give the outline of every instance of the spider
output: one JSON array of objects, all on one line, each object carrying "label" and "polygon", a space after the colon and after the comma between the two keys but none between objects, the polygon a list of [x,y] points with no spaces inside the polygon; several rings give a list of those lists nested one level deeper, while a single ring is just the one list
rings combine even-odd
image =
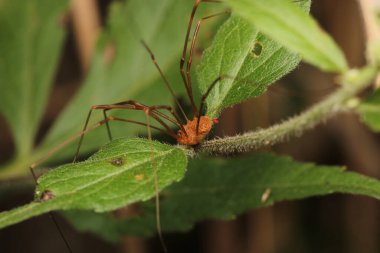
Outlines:
[{"label": "spider", "polygon": [[[158,130],[172,137],[180,144],[188,146],[195,146],[202,142],[210,132],[213,126],[219,120],[210,118],[203,113],[206,99],[215,85],[227,76],[220,76],[213,81],[201,98],[199,106],[196,105],[193,94],[191,78],[190,74],[194,51],[195,44],[203,21],[218,16],[229,13],[228,11],[213,14],[202,18],[197,21],[190,45],[189,44],[190,33],[194,22],[194,17],[201,2],[220,2],[216,0],[195,0],[187,28],[182,55],[179,64],[180,73],[191,106],[192,116],[188,117],[178,100],[168,81],[156,60],[155,56],[152,51],[144,41],[141,41],[142,45],[150,55],[152,61],[159,73],[166,87],[172,96],[179,109],[182,120],[172,106],[162,105],[157,105],[149,106],[133,100],[124,101],[112,104],[96,105],[91,106],[85,121],[83,129],[79,134],[67,140],[48,152],[45,156],[30,166],[30,170],[36,183],[37,183],[37,178],[33,170],[39,164],[68,143],[79,138],[78,145],[73,160],[76,161],[85,135],[90,131],[105,124],[110,141],[112,136],[109,124],[110,121],[117,121],[146,126],[148,130],[148,139],[151,139],[151,128]],[[116,109],[143,111],[148,119],[144,122],[116,117],[107,115],[107,112]],[[154,176],[156,193],[156,215],[157,229],[160,240],[165,251],[166,248],[162,238],[159,216],[158,181],[156,172]],[[98,122],[91,127],[88,127],[92,113],[96,110],[102,110],[104,119]],[[53,213],[49,212],[50,216],[55,224],[69,251],[72,252],[71,248],[64,236],[55,219]],[[47,201],[55,196],[51,193],[46,191],[46,194],[42,194],[40,201]],[[149,119],[152,119],[161,126],[159,127],[150,124]],[[178,129],[177,131],[173,130],[168,124],[173,123]]]},{"label": "spider", "polygon": [[[100,105],[95,105],[91,107],[86,119],[80,138],[76,152],[73,161],[75,162],[79,153],[84,136],[88,131],[88,124],[94,110],[102,110],[104,119],[93,126],[93,128],[106,124],[107,131],[109,139],[112,140],[112,137],[109,124],[110,121],[117,121],[126,122],[146,126],[160,131],[174,138],[180,144],[190,146],[194,146],[202,142],[209,133],[215,123],[219,123],[217,119],[212,119],[203,114],[206,99],[216,84],[225,78],[231,78],[227,76],[220,76],[213,81],[201,98],[199,107],[197,107],[194,99],[190,74],[195,44],[203,21],[218,16],[229,13],[229,10],[204,17],[197,21],[193,36],[191,40],[189,55],[186,61],[189,44],[190,32],[193,25],[195,14],[201,2],[220,2],[215,0],[195,0],[188,24],[182,55],[179,66],[180,72],[192,110],[191,119],[187,116],[163,72],[158,64],[154,54],[145,42],[140,41],[149,54],[153,63],[158,71],[166,87],[172,96],[182,116],[187,123],[183,123],[173,107],[165,105],[158,105],[148,106],[142,103],[132,100],[124,101],[112,104]],[[115,109],[122,109],[142,111],[148,116],[161,125],[162,128],[154,126],[149,123],[115,117],[107,115],[107,111]],[[173,123],[178,128],[177,132],[170,128],[167,122]],[[166,115],[161,111],[166,111],[170,116]]]}]

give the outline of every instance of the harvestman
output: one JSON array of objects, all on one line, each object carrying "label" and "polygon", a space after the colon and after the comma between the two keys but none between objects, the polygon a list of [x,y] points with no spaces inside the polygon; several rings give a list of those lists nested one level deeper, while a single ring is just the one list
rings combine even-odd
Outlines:
[{"label": "harvestman", "polygon": [[[86,119],[83,129],[81,133],[67,140],[48,152],[46,155],[30,166],[31,172],[36,183],[37,183],[37,178],[33,170],[42,162],[64,146],[73,141],[80,138],[74,157],[73,162],[77,159],[84,137],[88,132],[105,124],[110,142],[112,140],[112,136],[109,124],[110,121],[117,121],[146,126],[148,134],[148,139],[151,140],[151,128],[158,130],[174,138],[180,144],[190,146],[195,146],[202,142],[212,128],[213,124],[217,123],[218,119],[211,119],[207,116],[202,114],[206,100],[211,91],[217,83],[226,78],[236,80],[238,79],[225,75],[221,75],[214,80],[202,96],[199,107],[196,106],[193,95],[191,76],[191,68],[194,50],[195,45],[202,22],[213,17],[229,13],[229,10],[204,17],[197,21],[191,41],[189,53],[188,52],[188,45],[191,29],[193,25],[195,14],[201,2],[210,2],[219,3],[219,0],[195,0],[189,20],[181,59],[180,60],[180,72],[192,110],[192,119],[189,119],[176,97],[174,92],[164,74],[158,64],[153,53],[145,42],[141,41],[143,45],[148,52],[166,87],[169,91],[178,107],[182,116],[186,123],[184,125],[172,106],[162,105],[148,106],[133,100],[129,100],[107,105],[95,105],[91,107]],[[142,122],[133,120],[120,118],[106,115],[108,110],[122,109],[142,111],[146,114],[146,122]],[[159,211],[158,178],[156,171],[154,171],[154,180],[156,195],[156,222],[158,235],[165,252],[166,248],[162,236]],[[104,119],[88,128],[89,121],[94,110],[102,110]],[[64,236],[53,215],[50,211],[49,214],[56,226],[69,251],[73,252]],[[50,192],[45,192],[41,197],[42,201],[48,200],[52,197]],[[177,132],[170,128],[167,122],[172,123],[179,128]],[[156,121],[161,127],[154,126],[150,124],[150,119]],[[170,116],[166,115],[161,111],[166,111]],[[295,0],[292,2],[302,2],[302,0]]]},{"label": "harvestman", "polygon": [[[164,74],[158,64],[153,53],[145,42],[141,41],[142,44],[148,52],[164,83],[172,96],[180,111],[182,116],[186,122],[185,125],[172,107],[165,105],[160,105],[148,106],[133,100],[129,100],[107,105],[96,105],[92,106],[87,116],[83,129],[81,133],[67,140],[48,152],[45,156],[30,166],[30,170],[36,183],[37,183],[37,177],[34,172],[34,168],[64,146],[78,138],[80,138],[74,157],[73,162],[77,159],[85,134],[92,130],[105,124],[109,139],[112,140],[112,136],[109,124],[110,121],[118,121],[141,125],[147,127],[148,135],[148,139],[151,140],[151,128],[158,130],[174,138],[180,144],[189,146],[193,146],[201,143],[208,134],[212,128],[213,124],[219,121],[216,119],[211,119],[207,116],[202,114],[206,100],[211,91],[217,83],[225,78],[231,78],[226,76],[220,76],[212,82],[206,92],[202,96],[199,107],[196,106],[193,95],[191,76],[191,68],[195,44],[203,21],[217,16],[229,13],[228,11],[218,13],[201,18],[197,21],[191,41],[189,55],[188,52],[188,44],[191,30],[196,12],[201,2],[211,2],[218,3],[221,1],[215,0],[195,0],[192,10],[187,29],[182,56],[180,60],[180,73],[191,105],[192,113],[192,119],[189,119],[176,97],[174,92]],[[120,118],[107,115],[107,111],[115,109],[122,109],[142,111],[146,114],[146,122],[142,122],[133,120]],[[154,174],[154,180],[156,195],[156,218],[158,234],[165,251],[166,249],[162,237],[159,213],[158,180],[156,171]],[[94,110],[102,110],[104,119],[88,128],[89,121]],[[67,247],[70,252],[72,251],[60,228],[52,213],[49,213]],[[49,200],[52,197],[49,191],[41,195],[41,201]],[[176,132],[169,127],[168,122],[172,123],[180,129]],[[151,118],[162,127],[153,126],[149,123]],[[161,111],[166,111],[170,116],[166,115]]]}]

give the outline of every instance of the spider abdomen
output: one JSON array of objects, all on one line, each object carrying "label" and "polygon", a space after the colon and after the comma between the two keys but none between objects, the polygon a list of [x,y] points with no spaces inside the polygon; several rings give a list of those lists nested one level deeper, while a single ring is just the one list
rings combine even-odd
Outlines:
[{"label": "spider abdomen", "polygon": [[178,130],[177,135],[177,141],[179,144],[188,145],[196,145],[200,143],[207,135],[210,131],[213,125],[213,120],[206,116],[201,116],[199,122],[198,130],[197,131],[197,126],[198,118],[194,116],[194,119],[187,122],[183,127],[186,132],[186,134],[182,129]]}]

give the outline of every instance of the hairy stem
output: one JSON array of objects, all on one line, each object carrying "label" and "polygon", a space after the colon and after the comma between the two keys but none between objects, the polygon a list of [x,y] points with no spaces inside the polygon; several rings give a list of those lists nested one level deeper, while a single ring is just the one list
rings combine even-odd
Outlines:
[{"label": "hairy stem", "polygon": [[310,108],[304,112],[281,123],[272,126],[268,128],[250,132],[240,135],[207,141],[201,144],[196,153],[205,153],[217,155],[225,155],[248,152],[260,148],[282,142],[292,137],[300,136],[304,131],[312,128],[334,115],[344,111],[353,110],[348,104],[348,101],[354,98],[361,91],[371,85],[372,80],[377,76],[378,67],[370,65],[359,70],[352,70],[348,72],[343,76],[341,81],[344,85],[325,99]]}]

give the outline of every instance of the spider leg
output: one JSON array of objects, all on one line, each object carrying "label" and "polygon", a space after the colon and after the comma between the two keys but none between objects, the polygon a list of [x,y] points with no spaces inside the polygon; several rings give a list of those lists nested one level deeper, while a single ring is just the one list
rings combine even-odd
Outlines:
[{"label": "spider leg", "polygon": [[196,128],[196,133],[198,133],[200,119],[202,110],[203,110],[205,103],[206,100],[211,91],[219,81],[223,80],[225,78],[230,78],[226,76],[219,76],[214,80],[208,88],[207,90],[202,96],[199,109]]},{"label": "spider leg", "polygon": [[[107,116],[106,112],[110,110],[119,109],[138,110],[142,111],[146,111],[149,107],[138,102],[131,100],[127,100],[129,101],[124,101],[117,103],[109,105],[96,105],[91,107],[87,116],[80,138],[75,155],[74,154],[73,162],[75,162],[79,153],[81,145],[82,145],[84,136],[86,132],[89,121],[94,110],[99,110],[99,109],[103,110],[103,116],[107,119],[112,118]],[[150,116],[153,118],[158,122],[166,129],[166,133],[171,136],[175,138],[175,134],[171,128],[164,122],[155,115],[151,114]],[[101,124],[106,124],[109,137],[112,139],[110,128],[108,124],[109,120],[104,120],[100,122],[105,122]]]},{"label": "spider leg", "polygon": [[195,104],[192,90],[191,81],[188,80],[185,73],[184,68],[185,63],[186,59],[188,46],[188,42],[190,37],[191,28],[193,24],[194,18],[198,8],[201,2],[217,3],[221,3],[221,1],[217,0],[195,0],[191,14],[189,20],[185,38],[183,49],[182,56],[180,60],[180,73],[187,92],[192,108],[194,118],[198,114],[198,110]]},{"label": "spider leg", "polygon": [[188,121],[188,119],[184,110],[176,97],[176,96],[167,79],[159,66],[153,53],[146,43],[143,41],[141,41],[143,45],[150,55],[151,57],[152,62],[153,62],[160,74],[162,79],[163,79],[164,83],[169,91],[171,93],[172,97],[180,110],[184,118]]},{"label": "spider leg", "polygon": [[223,15],[228,14],[231,12],[229,11],[225,11],[217,13],[216,13],[202,18],[197,21],[196,25],[192,39],[190,49],[190,51],[186,66],[186,73],[188,84],[191,88],[192,87],[191,76],[191,69],[192,61],[194,50],[195,44],[198,37],[199,31],[203,21],[219,16]]}]

